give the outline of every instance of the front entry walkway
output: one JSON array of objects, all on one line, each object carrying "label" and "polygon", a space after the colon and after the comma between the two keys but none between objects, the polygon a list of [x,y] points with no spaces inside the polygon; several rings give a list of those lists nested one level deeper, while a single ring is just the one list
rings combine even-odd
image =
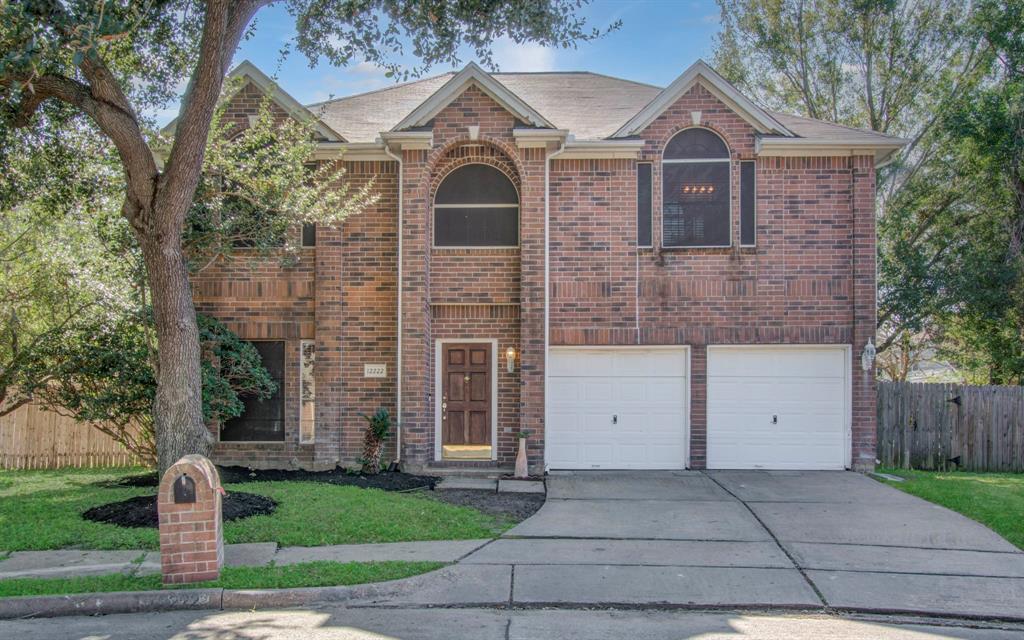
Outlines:
[{"label": "front entry walkway", "polygon": [[537,514],[462,560],[457,570],[511,568],[509,602],[513,606],[577,606],[624,605],[821,608],[924,613],[958,616],[1024,618],[1024,555],[994,532],[958,514],[880,484],[863,475],[848,472],[684,471],[676,472],[583,472],[550,475],[548,501]]}]

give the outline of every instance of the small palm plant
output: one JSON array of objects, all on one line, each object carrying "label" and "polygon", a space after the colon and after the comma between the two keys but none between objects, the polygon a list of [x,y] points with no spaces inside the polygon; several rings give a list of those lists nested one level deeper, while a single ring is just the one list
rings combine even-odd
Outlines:
[{"label": "small palm plant", "polygon": [[358,414],[368,422],[364,432],[363,454],[361,460],[363,474],[373,475],[380,471],[384,443],[390,433],[391,427],[391,418],[387,409],[381,407],[372,415]]}]

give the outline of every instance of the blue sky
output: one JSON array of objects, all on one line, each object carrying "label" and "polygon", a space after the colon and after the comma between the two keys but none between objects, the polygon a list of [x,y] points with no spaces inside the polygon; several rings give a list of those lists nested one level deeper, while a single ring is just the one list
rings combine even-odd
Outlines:
[{"label": "blue sky", "polygon": [[[713,49],[713,39],[719,28],[719,12],[714,0],[595,0],[582,11],[590,25],[605,26],[620,18],[623,23],[619,30],[597,41],[583,44],[576,50],[548,49],[534,45],[518,45],[505,40],[494,44],[495,60],[503,71],[556,71],[587,70],[663,86],[669,83],[699,57],[710,59]],[[271,6],[257,14],[254,37],[243,43],[235,58],[235,63],[247,58],[268,74],[276,77],[280,86],[303,104],[373,90],[393,83],[381,70],[366,63],[356,64],[346,68],[335,68],[324,62],[312,68],[304,55],[293,51],[281,65],[279,52],[294,36],[294,22],[282,6]],[[176,115],[177,107],[159,113],[158,118],[162,125]],[[434,67],[428,75],[447,72],[449,67]],[[468,50],[463,56],[463,64],[474,58]]]}]

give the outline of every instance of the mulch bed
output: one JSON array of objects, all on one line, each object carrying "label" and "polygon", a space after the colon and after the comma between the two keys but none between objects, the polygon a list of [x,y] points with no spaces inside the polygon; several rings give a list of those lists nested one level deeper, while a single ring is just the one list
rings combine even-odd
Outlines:
[{"label": "mulch bed", "polygon": [[[544,494],[502,493],[491,490],[432,490],[440,478],[433,476],[422,476],[400,472],[384,472],[370,476],[350,472],[342,467],[320,472],[297,470],[260,470],[237,466],[218,468],[222,484],[276,481],[294,481],[315,482],[403,492],[422,491],[425,496],[456,505],[472,507],[486,513],[519,522],[534,514],[545,503]],[[85,519],[128,527],[158,527],[155,496],[141,496],[122,501],[94,507],[82,514]],[[249,493],[229,491],[223,501],[223,516],[225,521],[273,512],[277,504],[269,498]],[[157,487],[158,480],[156,472],[124,477],[105,485],[120,487]]]},{"label": "mulch bed", "polygon": [[364,488],[373,488],[388,491],[408,491],[420,489],[432,490],[440,478],[432,476],[421,476],[397,471],[391,472],[382,472],[375,475],[365,475],[351,472],[342,467],[324,471],[284,470],[260,470],[237,466],[231,467],[217,467],[223,484],[271,481],[292,481],[319,482]]},{"label": "mulch bed", "polygon": [[[140,496],[91,508],[83,513],[83,518],[92,521],[134,528],[158,528],[157,497],[153,496]],[[231,521],[258,515],[270,515],[276,510],[277,502],[265,496],[241,492],[230,492],[222,499],[222,516],[224,521]]]},{"label": "mulch bed", "polygon": [[471,507],[483,512],[508,519],[517,522],[524,520],[532,515],[543,506],[546,496],[541,494],[498,492],[492,490],[456,489],[434,491],[427,495],[432,498],[456,505]]},{"label": "mulch bed", "polygon": [[[373,488],[388,491],[408,491],[420,489],[432,490],[440,478],[433,476],[423,476],[399,472],[383,472],[370,476],[348,471],[342,467],[324,471],[284,470],[261,470],[238,466],[217,467],[222,484],[275,481],[291,481],[318,482],[364,488]],[[107,484],[107,486],[130,487],[155,487],[159,484],[156,472],[145,474],[125,477]]]}]

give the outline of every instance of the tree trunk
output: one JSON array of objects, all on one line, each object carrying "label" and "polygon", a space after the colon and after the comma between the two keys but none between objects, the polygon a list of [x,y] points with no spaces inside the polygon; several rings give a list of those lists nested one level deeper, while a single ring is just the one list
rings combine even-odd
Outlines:
[{"label": "tree trunk", "polygon": [[157,389],[153,413],[158,459],[158,471],[161,475],[182,456],[188,454],[209,455],[214,441],[203,420],[199,333],[190,288],[187,266],[178,233],[143,241],[142,247],[149,280],[158,346]]}]

